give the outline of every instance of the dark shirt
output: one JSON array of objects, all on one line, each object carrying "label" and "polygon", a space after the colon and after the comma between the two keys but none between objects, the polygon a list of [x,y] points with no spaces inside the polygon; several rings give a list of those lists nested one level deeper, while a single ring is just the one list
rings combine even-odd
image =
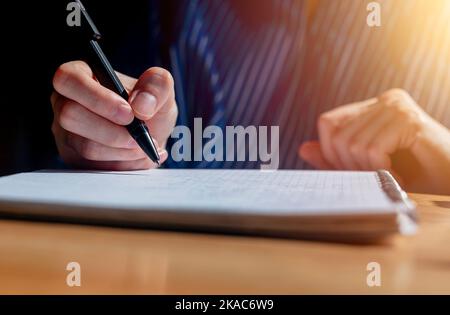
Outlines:
[{"label": "dark shirt", "polygon": [[[382,26],[370,28],[367,24],[366,0],[317,1],[297,0],[171,0],[137,1],[125,7],[120,3],[109,3],[85,0],[85,4],[104,35],[104,47],[117,70],[135,76],[152,66],[162,66],[171,71],[176,82],[176,97],[180,112],[178,124],[192,127],[194,117],[203,117],[203,125],[280,126],[280,168],[307,168],[306,164],[297,155],[297,148],[303,141],[317,138],[316,121],[320,114],[337,106],[374,97],[390,88],[405,88],[423,108],[446,126],[450,126],[450,31],[449,24],[450,2],[443,0],[428,1],[424,0],[392,1],[378,1],[382,8]],[[26,51],[22,49],[23,54],[35,53],[37,59],[42,61],[35,74],[47,79],[36,83],[24,97],[25,110],[16,106],[10,129],[22,131],[6,137],[12,141],[6,151],[12,155],[0,161],[9,171],[45,167],[54,151],[50,132],[51,110],[48,99],[51,89],[51,75],[60,62],[79,59],[83,46],[60,34],[66,13],[62,7],[30,20],[37,29],[30,27]],[[246,162],[197,162],[175,163],[169,159],[167,167],[259,167],[258,163]],[[51,34],[42,39],[42,20],[47,19],[44,31]],[[15,70],[16,82],[24,81],[24,77]],[[18,103],[12,96],[7,103]],[[15,93],[21,94],[21,90],[15,86]],[[26,65],[22,65],[24,71],[29,69]]]}]

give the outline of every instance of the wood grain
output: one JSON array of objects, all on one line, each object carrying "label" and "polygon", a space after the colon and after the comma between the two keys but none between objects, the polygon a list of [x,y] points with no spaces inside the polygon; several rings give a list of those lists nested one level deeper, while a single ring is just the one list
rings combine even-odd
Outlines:
[{"label": "wood grain", "polygon": [[[419,233],[412,237],[397,236],[388,244],[366,246],[251,237],[242,237],[138,230],[0,220],[0,294],[277,294],[354,293],[358,294],[405,293],[425,293],[450,294],[450,197],[425,195],[410,195],[418,204],[421,223]],[[382,286],[374,288],[368,287],[366,283],[366,265],[373,261],[381,264]],[[71,260],[81,264],[81,287],[70,288],[66,284],[66,266]]]}]

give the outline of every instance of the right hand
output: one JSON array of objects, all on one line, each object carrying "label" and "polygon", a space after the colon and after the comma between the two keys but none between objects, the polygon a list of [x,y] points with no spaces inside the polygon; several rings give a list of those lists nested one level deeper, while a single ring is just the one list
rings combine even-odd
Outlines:
[{"label": "right hand", "polygon": [[161,68],[151,68],[144,72],[138,80],[118,73],[120,79],[131,97],[127,103],[119,95],[104,87],[97,81],[88,65],[80,61],[73,61],[60,66],[54,76],[53,83],[54,91],[51,97],[51,101],[54,114],[52,129],[60,156],[69,165],[81,168],[121,171],[147,169],[157,167],[139,147],[129,134],[125,127],[136,117],[144,121],[149,128],[150,134],[154,137],[161,159],[161,163],[167,159],[166,142],[175,125],[178,112],[176,104],[173,79],[169,72]]}]

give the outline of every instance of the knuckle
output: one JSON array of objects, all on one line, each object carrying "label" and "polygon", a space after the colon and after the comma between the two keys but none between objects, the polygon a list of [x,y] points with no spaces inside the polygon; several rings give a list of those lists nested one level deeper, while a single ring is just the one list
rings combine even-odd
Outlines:
[{"label": "knuckle", "polygon": [[97,89],[89,92],[88,103],[85,105],[92,110],[105,118],[112,120],[117,115],[120,105],[122,104],[121,101],[112,96],[112,91],[105,90],[101,89]]},{"label": "knuckle", "polygon": [[359,143],[351,142],[349,146],[350,153],[353,155],[359,155],[363,152],[362,147]]},{"label": "knuckle", "polygon": [[391,101],[393,102],[384,103],[385,109],[385,110],[391,112],[389,113],[395,114],[399,113],[401,110],[401,104],[397,101]]},{"label": "knuckle", "polygon": [[417,113],[410,113],[406,121],[408,125],[412,130],[415,133],[417,133],[421,131],[423,124],[422,120],[419,114]]},{"label": "knuckle", "polygon": [[179,110],[177,105],[175,101],[173,101],[169,107],[168,110],[168,116],[170,120],[176,122],[177,119],[179,114]]},{"label": "knuckle", "polygon": [[342,132],[337,132],[337,133],[334,138],[334,141],[336,145],[341,146],[347,148],[349,148],[350,145],[349,140],[350,142],[349,136]]},{"label": "knuckle", "polygon": [[[68,87],[73,86],[74,82],[82,80],[81,78],[87,79],[85,77],[86,70],[82,68],[88,66],[84,62],[80,61],[72,61],[63,64],[58,67],[55,72],[52,81],[54,89],[60,94],[64,94],[64,91],[68,89]],[[80,74],[83,73],[83,75]]]},{"label": "knuckle", "polygon": [[403,121],[407,120],[412,116],[412,112],[411,108],[404,103],[400,101],[395,101],[387,106],[388,111],[395,116],[398,120]]},{"label": "knuckle", "polygon": [[53,79],[53,86],[56,91],[61,91],[62,89],[66,84],[66,83],[69,79],[71,71],[71,67],[70,63],[67,63],[60,65],[55,72]]},{"label": "knuckle", "polygon": [[172,106],[171,107],[171,114],[176,118],[177,118],[179,114],[179,110],[176,102],[174,101]]},{"label": "knuckle", "polygon": [[382,103],[386,106],[392,105],[393,106],[397,106],[400,104],[403,106],[415,103],[410,94],[405,90],[398,88],[394,88],[396,89],[391,89],[382,94],[379,99],[381,103]]},{"label": "knuckle", "polygon": [[51,127],[51,131],[54,136],[55,137],[56,137],[58,130],[57,124],[56,120],[53,120]]},{"label": "knuckle", "polygon": [[394,115],[398,115],[401,116],[403,111],[402,107],[403,107],[401,103],[397,101],[391,101],[393,102],[384,103],[384,110]]},{"label": "knuckle", "polygon": [[400,88],[392,88],[394,89],[390,89],[383,94],[383,96],[398,97],[400,98],[409,97],[409,93],[405,90]]},{"label": "knuckle", "polygon": [[121,139],[120,138],[120,137],[115,136],[111,136],[109,140],[109,144],[110,143],[112,147],[121,148],[126,146],[126,142]]},{"label": "knuckle", "polygon": [[92,93],[90,98],[89,101],[91,103],[87,103],[86,106],[89,106],[95,112],[100,112],[100,113],[104,111],[107,113],[115,114],[112,110],[113,107],[111,103],[107,102],[103,102],[103,98],[101,94],[99,93]]},{"label": "knuckle", "polygon": [[160,68],[151,68],[143,74],[138,82],[138,89],[143,89],[151,93],[157,98],[159,102],[166,102],[167,98],[174,94],[174,80],[170,72],[164,69]]},{"label": "knuckle", "polygon": [[343,138],[339,134],[331,138],[332,145],[336,148],[345,148],[347,147]]},{"label": "knuckle", "polygon": [[78,111],[77,105],[75,103],[71,102],[65,102],[61,107],[59,117],[59,123],[61,127],[67,130],[69,130],[72,128],[73,124],[77,119]]},{"label": "knuckle", "polygon": [[91,70],[88,64],[85,62],[81,60],[76,60],[78,61],[74,61],[70,62],[72,68],[78,71],[86,72],[86,73],[91,71]]},{"label": "knuckle", "polygon": [[156,168],[156,165],[149,160],[147,159],[143,162],[142,167],[142,169],[145,170],[149,169]]},{"label": "knuckle", "polygon": [[80,144],[80,150],[79,154],[84,158],[90,160],[94,160],[98,159],[99,154],[99,150],[98,145],[97,146],[94,142],[87,140],[83,140]]},{"label": "knuckle", "polygon": [[380,153],[380,149],[378,144],[374,143],[369,146],[367,151],[370,158],[375,159],[378,157]]},{"label": "knuckle", "polygon": [[121,136],[113,133],[108,133],[106,141],[108,145],[117,148],[126,148],[128,145],[128,143],[131,139],[126,138],[125,136]]},{"label": "knuckle", "polygon": [[60,95],[55,91],[53,91],[50,96],[50,102],[52,106],[53,110],[55,106],[59,97],[58,95]]},{"label": "knuckle", "polygon": [[326,130],[330,130],[333,126],[333,121],[332,116],[326,113],[320,115],[318,121],[318,125],[319,129]]},{"label": "knuckle", "polygon": [[397,115],[398,115],[400,119],[407,121],[411,119],[413,119],[413,115],[409,109],[403,106],[397,106]]},{"label": "knuckle", "polygon": [[174,80],[172,74],[167,70],[163,68],[158,67],[154,67],[149,70],[149,74],[157,77],[161,80],[161,84],[167,87],[172,87],[174,84]]}]

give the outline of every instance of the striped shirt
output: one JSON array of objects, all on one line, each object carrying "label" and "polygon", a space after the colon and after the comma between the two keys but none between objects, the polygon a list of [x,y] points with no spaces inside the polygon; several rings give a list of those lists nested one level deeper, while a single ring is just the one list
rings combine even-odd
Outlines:
[{"label": "striped shirt", "polygon": [[[177,0],[172,11],[172,34],[169,41],[155,6],[151,24],[153,40],[167,43],[168,65],[175,79],[177,100],[180,114],[178,124],[192,127],[194,117],[202,117],[204,125],[280,126],[280,168],[307,168],[307,164],[298,157],[297,150],[303,141],[317,138],[316,120],[320,114],[337,106],[374,97],[391,88],[404,88],[431,116],[450,127],[450,0],[379,0],[381,7],[381,27],[367,26],[367,5],[370,1],[360,0]],[[168,167],[256,168],[259,163],[247,162],[176,162],[169,160]]]}]

